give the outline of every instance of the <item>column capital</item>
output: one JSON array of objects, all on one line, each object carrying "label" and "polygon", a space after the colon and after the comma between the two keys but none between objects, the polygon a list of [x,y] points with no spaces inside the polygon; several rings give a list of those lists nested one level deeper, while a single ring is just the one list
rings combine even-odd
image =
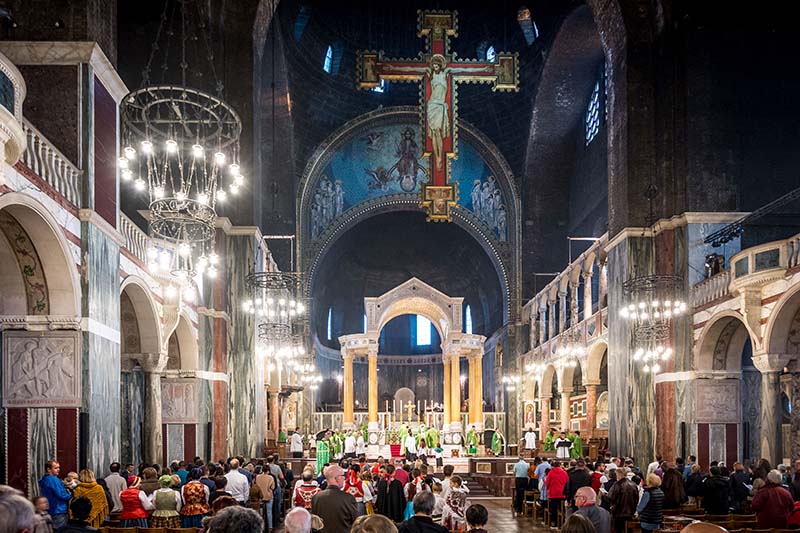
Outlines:
[{"label": "column capital", "polygon": [[348,360],[352,361],[354,357],[354,356],[353,352],[344,348],[343,347],[341,351],[342,359],[344,360]]},{"label": "column capital", "polygon": [[548,400],[552,399],[552,393],[550,394],[540,394],[539,399],[542,400]]},{"label": "column capital", "polygon": [[160,373],[165,369],[169,358],[167,353],[152,353],[130,354],[131,357],[136,359],[145,372],[150,373]]},{"label": "column capital", "polygon": [[584,280],[592,278],[593,274],[594,273],[590,270],[586,271],[585,269],[584,271],[582,271],[581,275],[584,279]]},{"label": "column capital", "polygon": [[563,388],[559,391],[562,396],[566,395],[568,396],[569,394],[570,396],[573,391],[573,388]]},{"label": "column capital", "polygon": [[601,385],[601,381],[599,380],[588,380],[584,382],[584,386],[587,387],[596,387]]},{"label": "column capital", "polygon": [[368,350],[367,355],[368,358],[377,358],[379,354],[378,349],[376,346],[373,351],[372,347]]},{"label": "column capital", "polygon": [[753,364],[761,373],[783,372],[782,371],[793,357],[793,354],[783,354],[761,353],[759,354],[754,354],[752,358]]},{"label": "column capital", "polygon": [[467,359],[471,361],[475,360],[482,361],[483,355],[485,355],[481,352],[476,352],[478,351],[467,354]]}]

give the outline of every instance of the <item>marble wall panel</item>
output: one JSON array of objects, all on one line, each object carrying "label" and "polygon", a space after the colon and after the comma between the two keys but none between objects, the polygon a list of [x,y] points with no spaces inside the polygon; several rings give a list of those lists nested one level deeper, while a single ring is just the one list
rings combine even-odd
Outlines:
[{"label": "marble wall panel", "polygon": [[697,438],[696,427],[694,419],[695,407],[695,381],[678,381],[674,383],[675,388],[676,424],[676,456],[687,457],[688,455],[697,453]]},{"label": "marble wall panel", "polygon": [[711,461],[720,461],[724,462],[726,459],[726,428],[725,424],[709,424],[709,457]]},{"label": "marble wall panel", "polygon": [[29,479],[30,495],[39,495],[38,481],[45,473],[44,464],[49,460],[56,457],[56,410],[52,408],[30,408],[28,412],[29,460]]},{"label": "marble wall panel", "polygon": [[250,296],[250,292],[246,286],[245,277],[250,274],[254,264],[256,243],[251,236],[228,236],[226,253],[229,272],[227,289],[228,301],[227,311],[231,319],[228,329],[228,366],[230,379],[228,405],[228,455],[256,456],[256,448],[260,449],[256,418],[255,399],[255,386],[264,378],[255,376],[256,369],[254,364],[255,344],[255,327],[253,317],[248,313],[242,312],[242,302]]},{"label": "marble wall panel", "polygon": [[742,404],[742,420],[745,425],[745,433],[748,440],[744,443],[743,458],[745,459],[758,460],[761,456],[761,415],[762,393],[761,395],[762,384],[761,373],[753,370],[745,370],[742,374],[741,398]]},{"label": "marble wall panel", "polygon": [[[612,312],[608,317],[609,337],[609,446],[613,454],[630,455],[638,458],[651,457],[655,454],[655,390],[652,374],[644,373],[631,357],[635,348],[629,323]],[[609,309],[620,309],[626,300],[623,291],[623,282],[634,277],[655,273],[652,239],[642,237],[628,237],[609,251],[608,260],[609,290]]]},{"label": "marble wall panel", "polygon": [[183,424],[166,424],[167,429],[165,437],[166,454],[167,462],[172,464],[172,461],[181,461],[185,459],[184,446],[184,428]]},{"label": "marble wall panel", "polygon": [[741,417],[739,395],[740,384],[739,380],[727,379],[723,380],[711,379],[696,380],[695,386],[696,396],[696,404],[695,418],[698,423],[738,423]]},{"label": "marble wall panel", "polygon": [[790,404],[792,408],[791,413],[791,457],[793,461],[800,458],[800,374],[795,373],[791,375],[790,388]]},{"label": "marble wall panel", "polygon": [[195,378],[184,378],[180,379],[161,379],[162,422],[166,424],[173,424],[196,423],[198,402],[197,397],[197,384]]},{"label": "marble wall panel", "polygon": [[142,449],[142,434],[144,419],[144,374],[139,368],[131,372],[121,373],[121,462],[137,465],[143,461]]}]

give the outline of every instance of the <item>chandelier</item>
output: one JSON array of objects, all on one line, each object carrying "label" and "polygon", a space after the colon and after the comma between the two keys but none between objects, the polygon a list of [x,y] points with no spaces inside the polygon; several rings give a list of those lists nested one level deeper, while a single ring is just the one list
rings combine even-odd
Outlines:
[{"label": "chandelier", "polygon": [[503,376],[502,382],[505,386],[506,391],[511,392],[516,391],[516,387],[521,381],[521,376]]},{"label": "chandelier", "polygon": [[675,320],[685,316],[688,306],[681,296],[684,289],[683,277],[671,275],[649,275],[630,279],[622,285],[626,301],[619,315],[631,323],[637,347],[633,355],[634,361],[641,365],[644,372],[658,373],[662,369],[661,364],[671,358],[673,351],[670,346],[672,329]]},{"label": "chandelier", "polygon": [[[222,85],[217,78],[205,28],[201,2],[197,0],[167,0],[148,63],[143,72],[142,87],[128,94],[122,101],[121,156],[118,161],[122,180],[131,183],[135,191],[147,194],[149,233],[153,241],[161,243],[160,250],[153,246],[148,252],[148,266],[153,272],[165,271],[179,278],[192,278],[206,271],[211,278],[216,274],[216,256],[213,251],[217,205],[225,201],[228,194],[237,194],[245,179],[239,165],[239,142],[242,126],[239,116],[222,98]],[[201,46],[186,46],[202,39],[217,95],[187,86],[187,72],[190,68],[189,54],[200,52]],[[168,82],[170,46],[175,35],[179,35],[180,51],[179,64],[181,82]],[[157,50],[163,50],[162,83],[150,83],[150,70]],[[199,72],[195,66],[190,72]]]}]

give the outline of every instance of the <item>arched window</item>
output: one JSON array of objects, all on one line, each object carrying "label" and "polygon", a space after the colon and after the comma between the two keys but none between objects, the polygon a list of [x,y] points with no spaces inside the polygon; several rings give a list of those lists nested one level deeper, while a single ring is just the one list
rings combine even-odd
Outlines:
[{"label": "arched window", "polygon": [[600,81],[597,81],[594,86],[588,103],[585,120],[585,143],[587,147],[590,144],[599,132],[600,124]]},{"label": "arched window", "polygon": [[471,308],[469,304],[466,306],[464,322],[465,326],[465,334],[473,334],[473,321],[472,317]]},{"label": "arched window", "polygon": [[332,340],[332,307],[329,307],[327,318],[327,340],[330,341]]},{"label": "arched window", "polygon": [[485,58],[487,61],[494,62],[496,58],[496,52],[494,46],[490,46],[487,48]]},{"label": "arched window", "polygon": [[304,5],[300,7],[293,29],[293,36],[295,40],[299,42],[309,21],[311,13],[310,7]]},{"label": "arched window", "polygon": [[328,73],[332,73],[333,57],[333,48],[330,44],[327,48],[323,66],[324,71]]},{"label": "arched window", "polygon": [[532,17],[530,10],[523,5],[518,11],[517,19],[527,44],[530,45],[538,38],[539,34],[538,28]]},{"label": "arched window", "polygon": [[431,331],[432,325],[429,319],[420,315],[416,315],[416,342],[417,346],[431,346]]}]

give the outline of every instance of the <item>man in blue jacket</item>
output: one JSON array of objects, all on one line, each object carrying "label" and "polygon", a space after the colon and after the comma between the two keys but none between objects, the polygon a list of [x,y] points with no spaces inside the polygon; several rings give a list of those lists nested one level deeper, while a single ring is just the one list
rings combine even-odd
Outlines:
[{"label": "man in blue jacket", "polygon": [[39,480],[40,494],[48,499],[50,512],[53,523],[53,529],[57,530],[67,524],[67,506],[72,496],[58,477],[60,470],[60,464],[55,460],[50,460],[45,464],[46,474]]}]

